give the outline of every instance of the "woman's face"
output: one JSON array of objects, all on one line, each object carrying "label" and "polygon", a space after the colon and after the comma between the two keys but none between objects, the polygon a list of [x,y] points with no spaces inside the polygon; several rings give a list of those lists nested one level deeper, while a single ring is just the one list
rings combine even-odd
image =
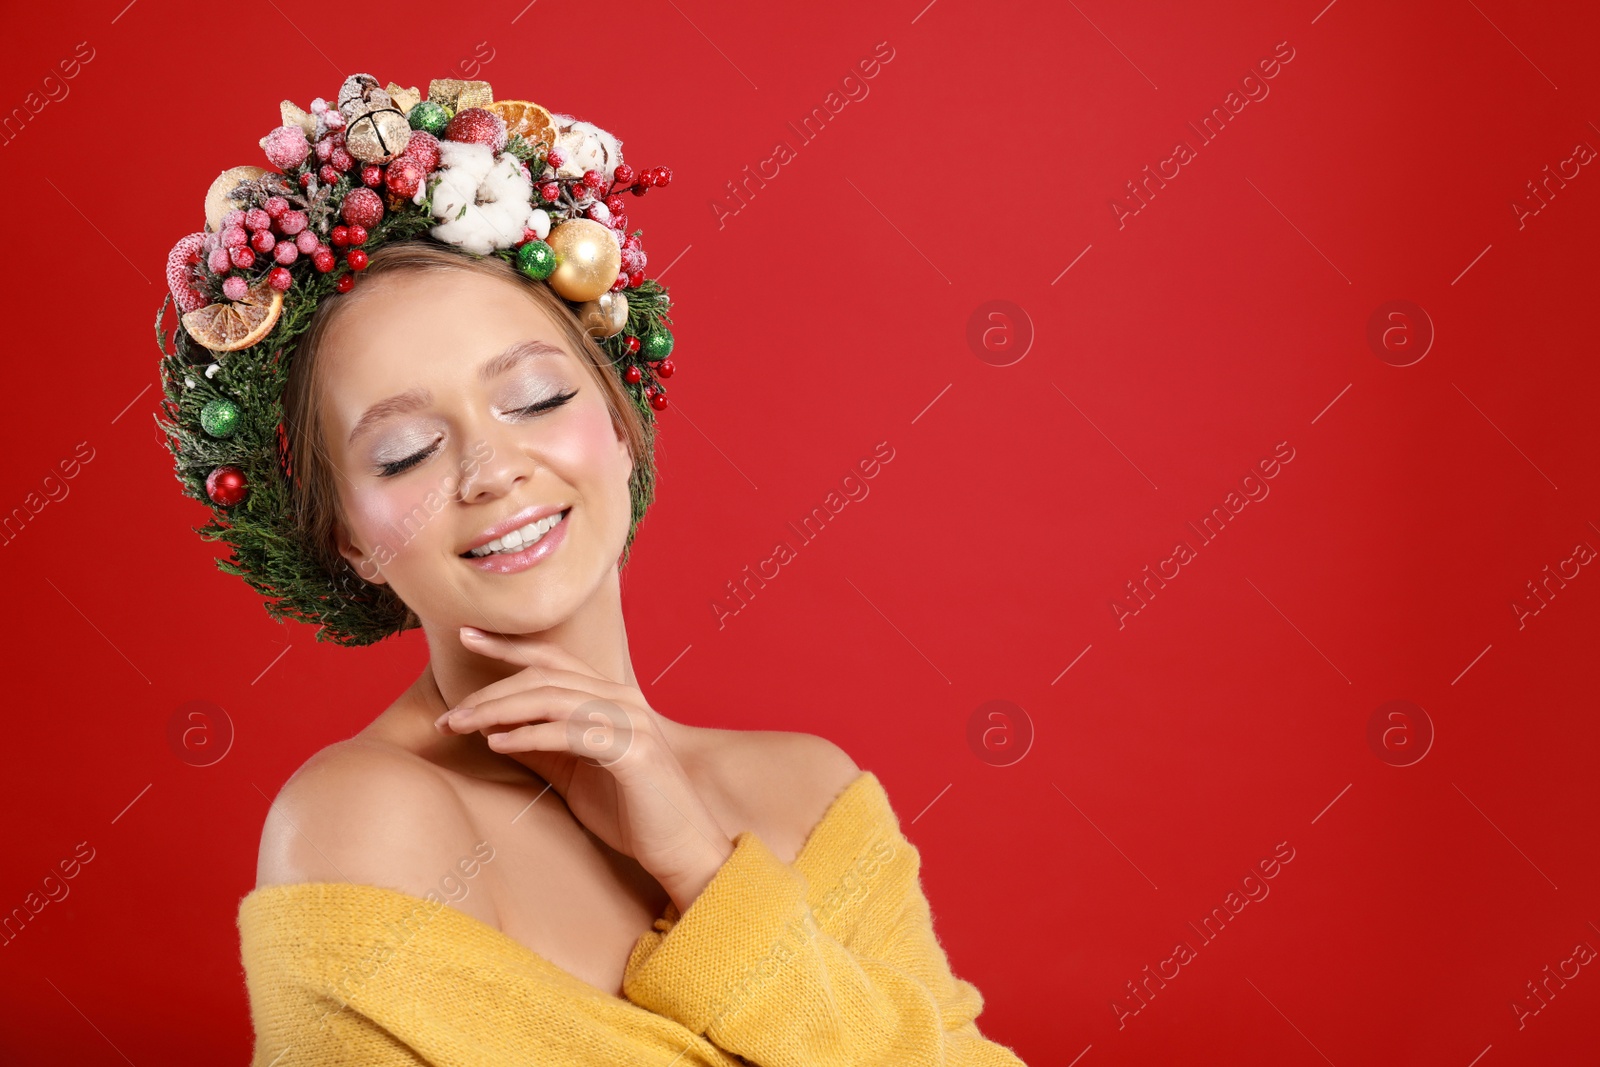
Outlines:
[{"label": "woman's face", "polygon": [[[467,624],[495,632],[524,633],[547,628],[571,616],[614,572],[630,523],[630,456],[592,374],[545,311],[512,281],[461,271],[405,272],[375,278],[368,290],[357,287],[323,339],[320,432],[336,475],[346,524],[339,532],[340,552],[367,581],[387,583],[426,625],[450,629]],[[560,513],[561,519],[542,533],[528,524]],[[519,529],[520,547],[503,537]],[[495,552],[481,554],[492,534]]]}]

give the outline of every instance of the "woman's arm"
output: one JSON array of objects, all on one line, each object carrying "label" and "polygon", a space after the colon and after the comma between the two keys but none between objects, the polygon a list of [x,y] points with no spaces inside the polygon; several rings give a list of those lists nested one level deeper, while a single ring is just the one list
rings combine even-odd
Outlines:
[{"label": "woman's arm", "polygon": [[752,830],[735,836],[735,850],[680,919],[657,921],[666,932],[642,937],[627,965],[623,991],[631,1001],[672,1019],[759,1067],[1017,1067],[1023,1062],[1008,1048],[985,1038],[974,1023],[984,1003],[976,986],[954,976],[932,926],[930,909],[920,884],[920,856],[895,826],[882,826],[874,842],[813,910],[807,899],[807,881],[799,870],[781,861]]}]

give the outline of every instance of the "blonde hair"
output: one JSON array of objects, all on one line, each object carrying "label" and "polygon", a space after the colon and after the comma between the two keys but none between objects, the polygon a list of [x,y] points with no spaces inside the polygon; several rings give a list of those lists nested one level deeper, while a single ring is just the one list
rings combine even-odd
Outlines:
[{"label": "blonde hair", "polygon": [[[420,621],[388,584],[376,585],[364,580],[337,550],[336,526],[344,521],[334,469],[320,439],[321,375],[317,374],[318,354],[329,328],[349,301],[333,293],[319,301],[297,346],[283,389],[284,428],[282,454],[296,526],[306,549],[328,572],[334,594],[345,601],[327,614],[343,619],[357,612],[362,629],[394,634],[420,626]],[[618,565],[625,565],[639,523],[654,497],[654,420],[648,408],[629,394],[606,352],[581,325],[571,306],[545,283],[528,278],[500,256],[478,256],[426,238],[396,240],[376,247],[356,283],[362,287],[392,273],[452,270],[483,274],[515,283],[546,312],[599,386],[615,427],[626,442],[634,467],[629,483],[631,506],[630,527]]]}]

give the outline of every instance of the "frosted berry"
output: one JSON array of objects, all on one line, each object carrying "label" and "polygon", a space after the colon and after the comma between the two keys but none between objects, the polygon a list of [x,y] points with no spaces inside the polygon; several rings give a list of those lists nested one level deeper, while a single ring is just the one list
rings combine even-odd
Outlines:
[{"label": "frosted berry", "polygon": [[270,197],[265,201],[264,209],[270,218],[277,219],[289,210],[289,203],[284,197],[275,195]]},{"label": "frosted berry", "polygon": [[261,229],[251,236],[250,247],[256,252],[264,254],[271,251],[276,243],[276,237],[267,229]]},{"label": "frosted berry", "polygon": [[360,271],[365,269],[368,264],[368,254],[364,251],[358,248],[349,250],[346,255],[346,260],[352,271]]},{"label": "frosted berry", "polygon": [[633,168],[626,164],[619,164],[614,170],[613,175],[615,182],[625,186],[631,184],[635,178],[635,172]]},{"label": "frosted berry", "polygon": [[303,230],[294,237],[294,243],[300,253],[305,254],[312,254],[319,246],[320,242],[314,231],[308,230]]},{"label": "frosted berry", "polygon": [[232,264],[228,249],[219,247],[212,250],[209,255],[207,264],[213,274],[224,274],[231,269]]},{"label": "frosted berry", "polygon": [[226,224],[220,232],[221,236],[221,243],[224,247],[231,248],[245,245],[249,237],[241,224]]},{"label": "frosted berry", "polygon": [[287,291],[292,283],[292,274],[287,268],[280,266],[275,266],[268,274],[267,278],[269,286],[279,291]]},{"label": "frosted berry", "polygon": [[367,229],[363,226],[358,224],[353,224],[348,227],[348,232],[349,236],[348,241],[351,246],[359,246],[365,243],[368,237]]},{"label": "frosted berry", "polygon": [[299,210],[290,210],[282,214],[278,220],[278,224],[283,234],[291,236],[298,234],[306,228],[308,221],[306,214]]},{"label": "frosted berry", "polygon": [[541,198],[545,201],[554,203],[559,199],[560,193],[560,188],[559,183],[554,181],[541,184],[539,191]]},{"label": "frosted berry", "polygon": [[291,239],[277,242],[273,250],[273,255],[276,262],[285,267],[294,263],[299,255],[298,249]]},{"label": "frosted berry", "polygon": [[229,255],[232,265],[242,270],[249,269],[254,263],[254,253],[247,245],[229,249]]},{"label": "frosted berry", "polygon": [[340,224],[333,227],[330,233],[330,243],[335,247],[344,247],[349,244],[349,230],[346,225]]},{"label": "frosted berry", "polygon": [[224,280],[222,287],[223,295],[228,299],[234,301],[242,300],[248,292],[248,284],[242,276],[236,275],[231,275]]},{"label": "frosted berry", "polygon": [[470,107],[461,109],[451,119],[445,131],[446,139],[459,142],[485,144],[496,154],[504,149],[508,138],[506,123],[500,116],[483,108]]},{"label": "frosted berry", "polygon": [[333,141],[329,138],[325,137],[317,142],[314,147],[315,154],[319,162],[327,163],[331,158],[332,153],[335,146]]},{"label": "frosted berry", "polygon": [[582,177],[582,183],[590,189],[599,190],[605,183],[604,175],[598,170],[591,169],[585,171]]},{"label": "frosted berry", "polygon": [[644,272],[641,270],[629,273],[629,284],[634,287],[641,285],[644,279]]},{"label": "frosted berry", "polygon": [[340,173],[331,163],[324,163],[319,172],[319,176],[324,183],[331,185],[337,181]]},{"label": "frosted berry", "polygon": [[558,170],[566,161],[565,154],[558,148],[553,147],[547,151],[546,161],[549,166]]},{"label": "frosted berry", "polygon": [[302,129],[297,126],[279,126],[262,139],[261,145],[269,162],[280,171],[287,171],[300,165],[305,159],[310,150],[310,145]]},{"label": "frosted berry", "polygon": [[325,273],[333,269],[335,265],[335,258],[331,249],[323,248],[318,248],[312,254],[313,263],[319,272]]},{"label": "frosted berry", "polygon": [[268,229],[271,223],[271,217],[266,211],[259,207],[255,207],[246,211],[244,221],[247,228],[253,232],[257,232]]},{"label": "frosted berry", "polygon": [[669,184],[671,180],[672,174],[671,170],[666,167],[663,166],[654,168],[654,179],[653,184],[657,186],[665,186]]},{"label": "frosted berry", "polygon": [[361,180],[364,185],[370,187],[380,186],[384,180],[384,168],[376,164],[365,164],[361,170]]},{"label": "frosted berry", "polygon": [[332,152],[330,162],[339,172],[349,171],[354,164],[354,159],[344,147],[340,146],[335,148]]}]

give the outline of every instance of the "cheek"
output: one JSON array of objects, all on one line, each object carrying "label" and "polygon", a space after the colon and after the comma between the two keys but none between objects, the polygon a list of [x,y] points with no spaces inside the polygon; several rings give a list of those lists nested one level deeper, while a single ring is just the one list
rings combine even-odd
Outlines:
[{"label": "cheek", "polygon": [[588,494],[596,493],[598,485],[607,485],[620,476],[625,476],[628,461],[625,448],[619,453],[620,446],[609,412],[603,403],[592,403],[573,413],[574,417],[558,442],[553,442],[549,455],[552,462],[559,465],[570,481],[581,484]]},{"label": "cheek", "polygon": [[448,504],[448,498],[430,483],[425,485],[393,486],[376,486],[364,489],[347,501],[347,512],[356,544],[379,559],[380,564],[403,556],[408,548],[427,543],[437,525],[431,521]]}]

